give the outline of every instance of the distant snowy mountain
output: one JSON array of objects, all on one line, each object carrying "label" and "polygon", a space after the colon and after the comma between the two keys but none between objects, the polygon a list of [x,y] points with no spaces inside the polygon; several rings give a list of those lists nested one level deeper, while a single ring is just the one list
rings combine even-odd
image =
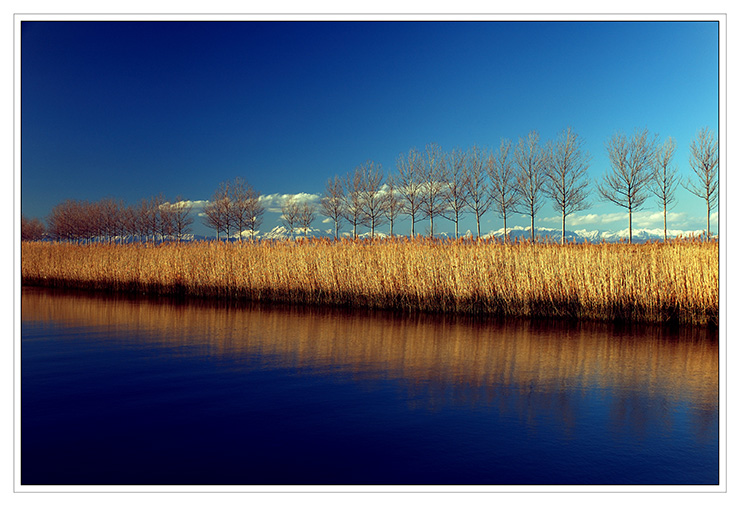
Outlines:
[{"label": "distant snowy mountain", "polygon": [[305,237],[328,237],[330,234],[317,228],[309,228],[307,232],[304,228],[295,229],[292,235],[286,227],[278,225],[268,232],[264,233],[258,233],[255,237],[262,239],[285,239]]},{"label": "distant snowy mountain", "polygon": [[[570,242],[582,243],[587,241],[592,243],[601,242],[612,242],[627,241],[629,237],[628,229],[617,231],[583,230],[566,230],[566,240]],[[322,230],[318,228],[311,228],[306,235],[303,229],[296,229],[292,235],[284,226],[279,225],[266,232],[260,232],[254,237],[258,239],[277,240],[305,237],[333,237],[333,232],[329,230]],[[643,243],[649,241],[659,241],[663,239],[663,229],[633,229],[633,243]],[[536,236],[538,241],[561,242],[561,229],[536,227]],[[530,236],[530,227],[515,226],[507,229],[509,240],[528,240]],[[667,230],[668,238],[699,236],[703,234],[702,230],[689,231],[681,230]],[[484,234],[484,238],[494,237],[502,240],[504,233],[503,228]],[[358,238],[368,239],[372,236],[369,231],[358,232]],[[434,235],[439,238],[454,237],[453,233],[444,232]],[[193,240],[213,240],[215,236],[194,236]],[[340,231],[340,237],[352,237],[352,231]],[[387,238],[388,234],[376,230],[375,236],[379,238]],[[468,231],[460,236],[474,237],[472,232]]]},{"label": "distant snowy mountain", "polygon": [[[585,230],[566,230],[565,237],[567,241],[580,243],[585,242],[617,242],[621,240],[628,241],[630,230],[626,229],[615,232],[609,231]],[[632,229],[632,242],[641,243],[663,239],[663,229]],[[560,242],[562,234],[560,229],[535,227],[536,238],[541,241]],[[525,240],[531,238],[530,227],[517,226],[506,230],[510,240],[520,239]],[[677,230],[667,230],[668,238],[699,236],[704,232],[701,230],[691,231]],[[495,237],[502,240],[504,233],[504,228],[488,233],[485,237]]]}]

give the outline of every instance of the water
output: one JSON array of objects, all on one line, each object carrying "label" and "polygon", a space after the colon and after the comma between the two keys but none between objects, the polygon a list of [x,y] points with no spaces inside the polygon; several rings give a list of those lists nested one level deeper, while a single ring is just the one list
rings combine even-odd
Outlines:
[{"label": "water", "polygon": [[451,484],[494,485],[718,484],[719,476],[718,429],[718,342],[715,330],[644,327],[615,328],[611,325],[484,321],[462,318],[321,309],[181,303],[24,288],[22,293],[21,484],[119,485],[364,484],[382,485]]}]

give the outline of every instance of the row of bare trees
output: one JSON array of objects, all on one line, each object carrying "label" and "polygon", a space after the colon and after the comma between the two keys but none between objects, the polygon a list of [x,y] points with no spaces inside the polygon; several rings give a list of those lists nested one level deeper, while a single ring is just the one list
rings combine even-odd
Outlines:
[{"label": "row of bare trees", "polygon": [[[570,128],[566,128],[553,140],[542,145],[535,130],[515,142],[502,138],[497,149],[489,152],[476,146],[444,152],[437,144],[428,144],[423,152],[413,148],[397,157],[395,172],[385,175],[380,164],[368,161],[341,177],[335,176],[328,180],[318,207],[318,211],[332,221],[335,239],[344,221],[351,225],[353,238],[358,236],[358,227],[368,227],[372,238],[379,227],[387,224],[392,237],[395,223],[403,216],[409,217],[412,237],[419,221],[428,219],[430,236],[434,236],[435,220],[442,218],[454,223],[455,237],[459,237],[459,223],[465,212],[475,216],[478,238],[481,234],[481,218],[492,209],[503,221],[504,241],[507,236],[507,219],[514,213],[530,217],[531,239],[535,239],[535,218],[548,200],[561,217],[562,238],[565,242],[566,217],[589,207],[588,196],[590,155],[584,148],[582,139]],[[691,143],[689,164],[697,180],[681,180],[674,163],[675,141],[669,137],[662,143],[646,130],[636,130],[631,136],[616,132],[605,145],[611,168],[595,186],[599,197],[627,210],[629,222],[629,241],[632,242],[632,217],[653,195],[663,208],[664,235],[667,239],[667,213],[675,201],[675,190],[680,185],[704,200],[707,206],[707,238],[710,234],[710,215],[718,200],[718,146],[713,132],[705,127]],[[53,239],[76,241],[121,241],[129,239],[142,241],[181,240],[191,232],[193,204],[179,196],[171,204],[161,194],[128,206],[119,200],[108,198],[95,202],[68,200],[55,206],[47,219],[46,234]],[[204,225],[216,230],[216,237],[256,237],[266,209],[258,193],[241,177],[221,184],[203,210]],[[283,199],[281,218],[292,236],[298,230],[307,235],[317,213],[317,207],[298,196]],[[43,224],[23,219],[21,236],[27,241],[44,235]]]},{"label": "row of bare trees", "polygon": [[191,203],[179,197],[172,203],[165,200],[161,194],[132,205],[125,205],[120,199],[106,198],[96,202],[73,200],[67,200],[55,206],[47,219],[47,234],[51,239],[78,242],[122,242],[126,240],[159,241],[168,239],[180,241],[190,233],[193,221]]},{"label": "row of bare trees", "polygon": [[[428,234],[434,235],[435,219],[442,218],[455,223],[455,237],[459,237],[459,221],[465,212],[475,216],[478,238],[482,216],[491,209],[503,220],[504,240],[507,236],[507,218],[515,213],[530,217],[531,239],[535,239],[535,218],[548,200],[561,217],[561,240],[565,242],[566,220],[571,214],[588,208],[590,155],[584,148],[582,139],[570,128],[565,128],[554,140],[541,145],[538,133],[533,131],[515,143],[503,138],[495,151],[488,152],[475,146],[464,151],[459,149],[444,153],[437,144],[428,144],[423,153],[414,148],[398,157],[395,171],[385,178],[379,164],[369,161],[342,177],[335,176],[327,181],[320,207],[321,214],[333,220],[335,238],[344,220],[352,227],[352,235],[356,238],[358,226],[366,226],[373,237],[377,227],[387,223],[392,237],[396,220],[403,214],[410,219],[412,236],[416,235],[415,224],[422,220],[429,220]],[[670,137],[659,146],[657,135],[650,136],[647,130],[636,131],[631,137],[617,132],[606,144],[611,169],[596,186],[599,196],[627,210],[629,222],[629,242],[632,243],[632,213],[640,209],[651,195],[657,198],[663,210],[665,239],[667,236],[667,213],[675,199],[675,191],[679,183],[707,202],[707,235],[711,210],[717,205],[718,179],[717,143],[712,132],[705,127],[691,144],[690,165],[699,182],[681,180],[673,163],[676,142]]]},{"label": "row of bare trees", "polygon": [[359,225],[367,226],[374,237],[376,227],[388,223],[392,236],[395,221],[403,214],[411,221],[411,236],[415,235],[415,224],[422,220],[429,220],[429,235],[434,236],[435,219],[442,218],[454,223],[455,237],[459,237],[459,223],[464,213],[469,212],[475,216],[478,238],[483,215],[492,209],[502,218],[506,237],[507,217],[514,213],[527,214],[531,219],[532,238],[534,239],[534,219],[548,196],[563,218],[563,236],[565,229],[565,216],[586,208],[588,155],[583,149],[582,142],[571,129],[566,129],[555,142],[540,147],[538,133],[532,132],[513,146],[511,141],[504,139],[497,150],[489,153],[476,146],[445,152],[436,144],[428,144],[423,153],[414,148],[397,158],[396,173],[384,178],[379,164],[367,162],[341,178],[336,176],[328,181],[321,204],[321,213],[333,220],[336,237],[343,219],[350,223],[354,237]]},{"label": "row of bare trees", "polygon": [[[185,200],[179,196],[171,203],[161,194],[128,206],[121,199],[107,198],[94,202],[75,200],[67,200],[55,206],[48,217],[46,231],[41,224],[41,231],[23,221],[23,240],[37,240],[45,236],[55,240],[78,242],[121,242],[129,240],[145,242],[159,242],[167,240],[181,241],[191,234],[194,221],[193,202]],[[238,230],[240,239],[246,231],[253,238],[261,224],[264,207],[257,192],[242,178],[222,183],[210,201],[204,206],[202,215],[205,225],[216,230],[218,239],[223,231],[228,239]]]},{"label": "row of bare trees", "polygon": [[597,188],[601,197],[627,210],[629,219],[629,242],[632,243],[632,214],[643,206],[651,194],[656,197],[663,211],[664,239],[667,239],[667,212],[675,201],[675,191],[680,184],[690,192],[704,200],[707,207],[707,219],[706,238],[710,237],[710,213],[718,204],[719,181],[718,174],[719,167],[718,146],[714,133],[707,128],[702,128],[690,145],[689,164],[697,180],[683,180],[678,176],[677,169],[673,164],[676,144],[670,136],[661,144],[656,134],[650,135],[647,130],[637,130],[630,136],[619,133],[614,135],[606,145],[611,167],[611,171],[606,174]]}]

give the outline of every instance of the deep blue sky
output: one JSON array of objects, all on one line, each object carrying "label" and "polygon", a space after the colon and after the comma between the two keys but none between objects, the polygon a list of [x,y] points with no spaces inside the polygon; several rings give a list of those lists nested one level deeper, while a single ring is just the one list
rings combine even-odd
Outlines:
[{"label": "deep blue sky", "polygon": [[[718,131],[718,24],[713,22],[34,22],[23,21],[21,38],[22,146],[21,189],[23,214],[44,218],[55,204],[67,198],[96,200],[109,195],[131,202],[163,192],[167,198],[208,199],[221,181],[244,176],[260,193],[321,193],[328,177],[344,174],[369,158],[394,171],[397,154],[435,142],[447,150],[467,146],[497,147],[502,136],[515,141],[536,129],[544,142],[569,125],[583,138],[591,155],[590,177],[598,180],[609,167],[604,144],[614,132],[644,128],[677,141],[676,165],[688,176],[688,145],[702,126]],[[704,229],[705,211],[701,200],[680,189],[675,228]],[[593,192],[590,221],[569,228],[624,230],[628,220],[610,221],[608,217],[622,209],[599,201]],[[538,226],[560,227],[549,204],[538,215]],[[645,227],[663,227],[647,211],[658,213],[657,205],[651,202],[646,208]],[[482,232],[502,226],[494,213],[488,213]],[[272,214],[261,228],[270,229],[278,216]],[[529,225],[521,217],[513,225]],[[467,219],[462,230],[475,224]]]}]

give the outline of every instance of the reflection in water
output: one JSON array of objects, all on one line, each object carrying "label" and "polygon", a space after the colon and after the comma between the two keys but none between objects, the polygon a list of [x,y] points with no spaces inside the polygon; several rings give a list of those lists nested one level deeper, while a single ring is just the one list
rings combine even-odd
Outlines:
[{"label": "reflection in water", "polygon": [[[205,347],[211,355],[235,360],[257,356],[264,360],[263,367],[298,368],[305,374],[319,374],[327,370],[359,380],[376,379],[399,379],[406,388],[404,396],[412,409],[436,410],[440,404],[485,405],[496,404],[499,411],[514,413],[534,429],[543,416],[557,417],[564,430],[572,430],[585,391],[610,392],[609,422],[615,432],[628,427],[639,434],[647,426],[657,423],[665,430],[671,431],[673,411],[678,404],[691,405],[690,416],[699,436],[716,431],[718,398],[718,344],[715,330],[696,328],[676,330],[646,326],[618,329],[606,324],[481,321],[459,316],[407,315],[319,308],[261,306],[231,307],[209,303],[180,303],[32,289],[24,289],[22,301],[22,322],[44,322],[52,320],[70,326],[101,327],[121,338],[161,340],[171,347]],[[129,328],[146,329],[146,333],[125,332]]]}]

